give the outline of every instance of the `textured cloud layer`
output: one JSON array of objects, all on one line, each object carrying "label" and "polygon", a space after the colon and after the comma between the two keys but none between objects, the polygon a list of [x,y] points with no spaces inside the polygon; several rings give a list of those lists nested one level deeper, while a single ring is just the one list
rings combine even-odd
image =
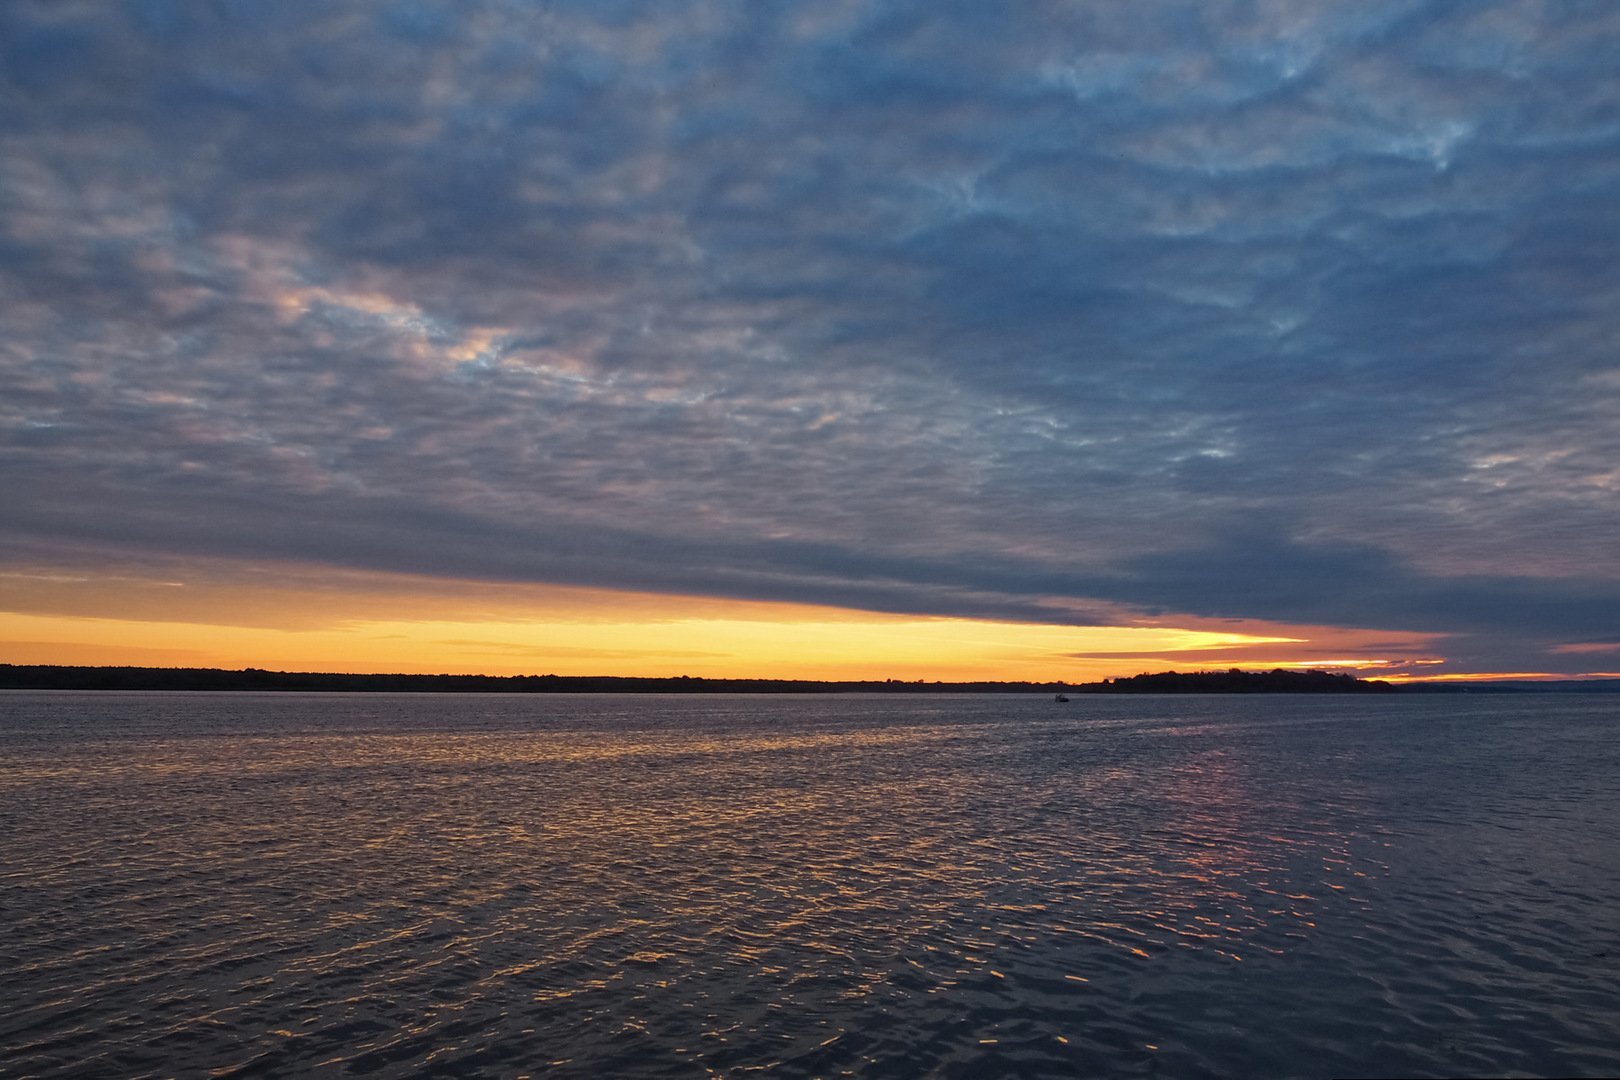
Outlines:
[{"label": "textured cloud layer", "polygon": [[0,541],[20,565],[53,553],[189,554],[1046,621],[1189,615],[1287,620],[1456,635],[1445,652],[1463,664],[1578,669],[1620,630],[1620,90],[1613,68],[1620,9],[1606,2],[1088,2],[998,6],[928,3],[126,3],[15,0],[0,10]]}]

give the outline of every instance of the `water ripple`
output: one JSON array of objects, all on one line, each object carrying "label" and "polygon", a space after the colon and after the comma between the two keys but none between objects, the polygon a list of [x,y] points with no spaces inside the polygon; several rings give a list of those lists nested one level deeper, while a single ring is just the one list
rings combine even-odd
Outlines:
[{"label": "water ripple", "polygon": [[1418,700],[1126,699],[1058,705],[1034,698],[669,698],[11,694],[0,696],[0,986],[0,1070],[9,1075],[833,1075],[892,1076],[1613,1074],[1620,1071],[1620,811],[1614,705],[1599,699]]}]

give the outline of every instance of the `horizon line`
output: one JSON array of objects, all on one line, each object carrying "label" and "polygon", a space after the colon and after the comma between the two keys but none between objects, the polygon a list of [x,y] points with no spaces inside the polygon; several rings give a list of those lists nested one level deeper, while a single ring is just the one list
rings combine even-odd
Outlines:
[{"label": "horizon line", "polygon": [[271,669],[249,665],[240,668],[209,666],[122,664],[22,664],[0,661],[0,670],[38,670],[90,672],[111,671],[296,676],[347,679],[474,679],[509,681],[542,679],[572,681],[611,680],[658,682],[745,683],[789,683],[815,685],[908,686],[938,686],[947,687],[993,685],[1044,687],[1074,687],[1103,684],[1120,679],[1161,675],[1217,675],[1235,672],[1246,674],[1330,674],[1367,682],[1384,682],[1392,685],[1507,682],[1519,683],[1620,682],[1620,673],[1601,672],[1572,674],[1537,672],[1467,673],[1404,676],[1398,674],[1369,678],[1359,673],[1330,666],[1316,668],[1248,667],[1233,665],[1218,668],[1170,669],[1111,675],[1087,681],[1064,679],[1037,680],[998,678],[969,679],[821,678],[788,676],[662,675],[600,673],[585,675],[566,675],[553,672],[502,674],[467,671],[413,672],[402,671],[372,672]]}]

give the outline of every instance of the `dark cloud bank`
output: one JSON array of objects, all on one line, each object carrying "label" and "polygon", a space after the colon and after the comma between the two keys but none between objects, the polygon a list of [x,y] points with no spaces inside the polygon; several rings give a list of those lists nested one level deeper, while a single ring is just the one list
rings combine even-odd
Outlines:
[{"label": "dark cloud bank", "polygon": [[1441,650],[1466,666],[1591,670],[1620,624],[1620,153],[1619,6],[1604,2],[1086,3],[998,5],[923,3],[125,3],[13,0],[0,9],[0,542],[15,561],[170,554],[300,559],[413,572],[826,602],[897,611],[1083,621],[1120,610],[1301,621],[1454,634]]}]

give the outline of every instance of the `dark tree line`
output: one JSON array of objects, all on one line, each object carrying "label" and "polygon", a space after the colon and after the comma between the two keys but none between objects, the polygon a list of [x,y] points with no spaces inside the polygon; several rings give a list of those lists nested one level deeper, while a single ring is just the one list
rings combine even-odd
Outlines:
[{"label": "dark tree line", "polygon": [[839,692],[936,693],[1052,692],[1069,689],[1070,683],[976,682],[954,683],[892,680],[836,681],[678,677],[564,676],[554,674],[509,676],[454,674],[355,674],[192,668],[106,667],[0,664],[0,689],[380,692],[503,693],[830,693]]},{"label": "dark tree line", "polygon": [[1296,671],[1277,669],[1266,672],[1248,672],[1232,668],[1228,671],[1187,673],[1169,672],[1110,679],[1076,688],[1080,693],[1201,693],[1205,694],[1260,693],[1395,693],[1398,688],[1386,682],[1361,680],[1347,674],[1336,674],[1318,670]]}]

